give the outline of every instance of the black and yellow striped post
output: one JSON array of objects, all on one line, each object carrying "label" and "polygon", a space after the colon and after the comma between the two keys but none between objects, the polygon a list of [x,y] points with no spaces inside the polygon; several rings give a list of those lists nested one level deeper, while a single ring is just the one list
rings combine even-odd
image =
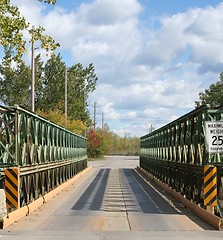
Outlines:
[{"label": "black and yellow striped post", "polygon": [[217,169],[215,166],[211,166],[207,165],[208,166],[204,166],[204,205],[208,208],[206,209],[213,212],[213,208],[217,205]]},{"label": "black and yellow striped post", "polygon": [[17,208],[16,209],[20,207],[19,187],[19,168],[13,167],[15,168],[9,168],[4,171],[5,175],[5,188],[6,202],[6,206],[8,209],[15,208]]}]

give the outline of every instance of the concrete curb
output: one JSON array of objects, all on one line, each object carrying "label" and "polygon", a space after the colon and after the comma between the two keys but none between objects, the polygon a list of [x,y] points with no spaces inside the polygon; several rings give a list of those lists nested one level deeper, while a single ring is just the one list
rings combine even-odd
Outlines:
[{"label": "concrete curb", "polygon": [[2,221],[1,222],[0,227],[3,229],[7,227],[16,221],[20,220],[19,219],[28,215],[34,211],[42,205],[47,202],[54,197],[60,192],[62,191],[70,185],[77,181],[80,177],[87,173],[88,171],[92,169],[92,167],[90,166],[79,173],[72,178],[67,181],[61,185],[57,187],[45,195],[39,198],[28,205],[18,209],[8,214],[8,216],[3,217]]},{"label": "concrete curb", "polygon": [[172,189],[168,186],[155,178],[143,169],[139,167],[137,167],[136,170],[140,175],[152,181],[162,189],[179,201],[186,207],[202,219],[207,222],[214,227],[219,230],[223,230],[223,220],[219,217],[211,213],[200,207],[194,203],[185,198],[179,193]]}]

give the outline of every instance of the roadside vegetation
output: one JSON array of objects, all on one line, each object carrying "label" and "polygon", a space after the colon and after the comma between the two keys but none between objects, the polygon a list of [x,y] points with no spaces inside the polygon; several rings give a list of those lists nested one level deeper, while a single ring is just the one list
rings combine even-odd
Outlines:
[{"label": "roadside vegetation", "polygon": [[[129,154],[134,155],[139,153],[139,138],[133,138],[126,134],[124,137],[120,137],[111,131],[106,123],[102,129],[98,128],[94,129],[88,107],[88,96],[96,89],[96,85],[98,78],[95,72],[95,68],[92,62],[86,68],[80,63],[75,63],[68,68],[63,61],[60,53],[55,54],[55,50],[61,45],[55,42],[53,38],[45,34],[45,29],[40,26],[32,26],[21,14],[18,7],[11,4],[11,0],[0,0],[0,50],[3,55],[2,61],[0,63],[0,104],[7,106],[19,105],[26,109],[31,109],[31,89],[32,69],[24,60],[24,54],[30,53],[34,55],[35,83],[35,94],[34,98],[36,113],[45,118],[76,133],[88,137],[88,156],[91,158],[97,158],[102,157],[106,154]],[[40,54],[35,56],[35,52],[30,52],[31,46],[40,50],[44,50],[48,57],[47,61],[43,61],[44,57]],[[67,86],[67,108],[65,108],[65,73],[69,83]],[[56,4],[56,0],[35,0],[47,4]]]},{"label": "roadside vegetation", "polygon": [[195,107],[199,107],[199,106],[208,104],[211,106],[223,106],[223,71],[221,74],[220,72],[219,80],[209,86],[209,88],[204,90],[204,92],[200,92],[199,95],[199,100],[195,102]]},{"label": "roadside vegetation", "polygon": [[88,140],[88,156],[92,158],[99,158],[105,155],[139,155],[140,149],[140,139],[137,137],[131,137],[131,136],[127,134],[123,137],[121,137],[109,130],[109,128],[106,124],[106,127],[102,129],[98,128],[94,131],[93,129],[90,129],[87,134]]}]

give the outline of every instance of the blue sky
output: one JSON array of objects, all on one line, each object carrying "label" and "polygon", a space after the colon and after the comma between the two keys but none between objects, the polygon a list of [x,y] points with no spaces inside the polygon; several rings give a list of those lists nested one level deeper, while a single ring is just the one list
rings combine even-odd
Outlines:
[{"label": "blue sky", "polygon": [[[186,11],[190,8],[193,8],[197,7],[202,8],[209,6],[214,6],[222,2],[218,0],[189,0],[185,1],[173,0],[142,0],[140,1],[139,1],[144,7],[147,11],[147,14],[154,14],[158,15],[169,14],[173,14]],[[73,9],[77,8],[83,3],[90,3],[93,1],[87,0],[89,1],[77,0],[57,0],[57,6],[68,9]]]},{"label": "blue sky", "polygon": [[193,8],[197,7],[202,8],[209,6],[213,6],[220,3],[222,1],[216,0],[189,0],[185,1],[173,0],[165,0],[167,1],[161,0],[142,0],[141,2],[142,4],[150,9],[151,7],[151,13],[154,14],[162,15],[165,14],[175,14],[180,12],[184,12],[188,10],[189,8]]},{"label": "blue sky", "polygon": [[99,78],[96,90],[89,98],[89,110],[93,115],[93,102],[97,102],[97,124],[101,127],[101,116],[104,112],[104,121],[109,125],[110,129],[120,135],[142,136],[148,132],[151,125],[155,128],[159,128],[193,109],[199,93],[209,87],[211,83],[218,81],[220,74],[223,70],[223,50],[222,46],[223,38],[223,2],[214,0],[195,0],[191,1],[167,0],[90,0],[86,1],[72,0],[58,0],[56,5],[50,7],[35,0],[11,0],[19,6],[21,11],[31,24],[44,26],[48,34],[62,45],[58,50],[61,54],[68,67],[78,62],[87,65],[92,62]]}]

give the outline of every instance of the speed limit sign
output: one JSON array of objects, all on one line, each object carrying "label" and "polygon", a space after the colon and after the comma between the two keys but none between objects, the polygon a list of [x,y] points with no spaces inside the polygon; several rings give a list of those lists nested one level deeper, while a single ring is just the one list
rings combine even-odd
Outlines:
[{"label": "speed limit sign", "polygon": [[223,152],[223,121],[206,121],[205,124],[205,139],[206,151],[210,153],[218,153]]}]

